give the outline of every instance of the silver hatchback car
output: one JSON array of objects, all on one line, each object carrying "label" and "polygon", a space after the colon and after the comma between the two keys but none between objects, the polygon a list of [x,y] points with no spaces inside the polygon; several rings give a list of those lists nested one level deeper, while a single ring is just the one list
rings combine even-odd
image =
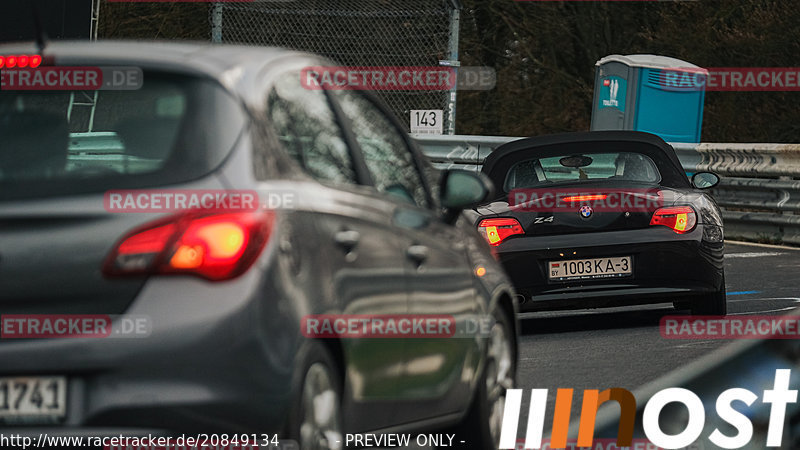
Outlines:
[{"label": "silver hatchback car", "polygon": [[[366,92],[309,90],[300,85],[301,68],[328,64],[317,56],[277,49],[189,44],[63,42],[49,44],[41,53],[32,45],[0,45],[0,56],[41,56],[39,71],[62,67],[137,67],[142,74],[139,90],[0,90],[0,326],[0,426],[18,433],[86,433],[92,435],[202,433],[270,433],[298,441],[302,449],[341,448],[343,433],[455,427],[467,449],[496,446],[506,390],[514,384],[518,331],[514,290],[483,239],[458,213],[489,198],[490,184],[478,174],[456,171],[436,172],[383,106]],[[459,324],[471,317],[490,318],[487,333],[444,337],[388,338],[309,335],[303,327],[316,317],[425,317],[444,316]],[[258,201],[256,208],[164,209],[154,203],[208,192],[245,193]],[[57,332],[57,320],[108,317],[111,335],[42,335],[46,323]],[[145,336],[114,337],[129,318],[144,319]],[[130,195],[148,194],[145,204]]]}]

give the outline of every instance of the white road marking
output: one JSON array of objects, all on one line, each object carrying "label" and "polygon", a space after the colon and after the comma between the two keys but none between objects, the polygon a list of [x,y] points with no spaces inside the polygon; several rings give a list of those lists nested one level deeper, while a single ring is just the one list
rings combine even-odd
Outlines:
[{"label": "white road marking", "polygon": [[[739,315],[752,315],[773,312],[777,312],[793,310],[798,307],[795,305],[782,308],[766,310],[755,311],[739,313],[729,313],[728,315],[734,316]],[[790,300],[796,304],[800,303],[800,298],[794,298],[788,297],[786,298],[768,298],[748,299],[744,299],[736,301],[728,301],[728,303],[743,301],[757,301],[780,300]]]},{"label": "white road marking", "polygon": [[750,312],[736,313],[729,313],[728,315],[732,316],[743,315],[751,315],[775,312],[787,311],[792,310],[797,308],[795,306],[791,306],[789,307],[775,309],[759,311]]},{"label": "white road marking", "polygon": [[736,245],[758,247],[785,250],[800,251],[800,248],[796,247],[786,246],[771,244],[767,244],[748,242],[742,241],[726,240],[725,242],[732,245]]},{"label": "white road marking", "polygon": [[786,254],[782,252],[746,252],[744,253],[734,253],[724,254],[725,258],[755,258],[769,256],[778,256]]},{"label": "white road marking", "polygon": [[697,341],[689,342],[678,345],[673,348],[686,348],[707,347],[713,347],[719,344],[712,340],[699,340]]}]

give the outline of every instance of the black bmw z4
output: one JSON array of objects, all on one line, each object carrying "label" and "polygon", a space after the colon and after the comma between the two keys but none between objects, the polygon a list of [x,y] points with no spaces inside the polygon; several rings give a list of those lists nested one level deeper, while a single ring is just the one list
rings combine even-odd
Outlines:
[{"label": "black bmw z4", "polygon": [[720,177],[707,171],[687,176],[672,146],[653,134],[630,131],[600,131],[562,134],[522,139],[502,145],[486,158],[482,170],[497,187],[495,200],[470,212],[475,225],[488,241],[521,296],[521,311],[534,311],[593,308],[671,302],[677,309],[690,309],[693,315],[725,315],[727,311],[723,261],[724,243],[722,218],[718,207],[705,190],[715,186]]}]

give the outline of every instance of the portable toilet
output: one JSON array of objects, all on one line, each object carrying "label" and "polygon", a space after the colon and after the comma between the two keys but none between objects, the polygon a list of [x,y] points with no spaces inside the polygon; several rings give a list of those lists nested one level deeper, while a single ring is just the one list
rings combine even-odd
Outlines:
[{"label": "portable toilet", "polygon": [[708,71],[693,64],[673,58],[655,55],[610,55],[596,62],[596,72],[591,130],[634,130],[652,133],[669,142],[700,143],[701,135],[705,87]]}]

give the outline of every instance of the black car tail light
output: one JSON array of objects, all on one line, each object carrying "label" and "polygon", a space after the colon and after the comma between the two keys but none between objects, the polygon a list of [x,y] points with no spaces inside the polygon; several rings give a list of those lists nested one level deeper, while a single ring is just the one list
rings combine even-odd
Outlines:
[{"label": "black car tail light", "polygon": [[599,201],[606,200],[608,196],[607,194],[589,194],[585,195],[577,195],[565,197],[561,200],[564,202],[569,203],[577,203],[595,201]]},{"label": "black car tail light", "polygon": [[690,232],[695,228],[697,221],[696,213],[692,207],[688,206],[679,206],[675,207],[667,207],[656,210],[651,220],[650,225],[656,225],[665,226],[670,228],[677,233],[682,234]]},{"label": "black car tail light", "polygon": [[524,234],[524,230],[518,221],[513,218],[491,218],[481,220],[478,226],[478,229],[491,246],[497,246],[506,239],[511,236]]},{"label": "black car tail light", "polygon": [[260,210],[256,211],[206,214],[186,213],[147,224],[125,235],[114,248],[104,264],[103,271],[107,276],[116,276],[152,274],[189,274],[215,281],[231,279],[245,272],[254,262],[261,253],[271,233],[274,221],[274,212]]}]

